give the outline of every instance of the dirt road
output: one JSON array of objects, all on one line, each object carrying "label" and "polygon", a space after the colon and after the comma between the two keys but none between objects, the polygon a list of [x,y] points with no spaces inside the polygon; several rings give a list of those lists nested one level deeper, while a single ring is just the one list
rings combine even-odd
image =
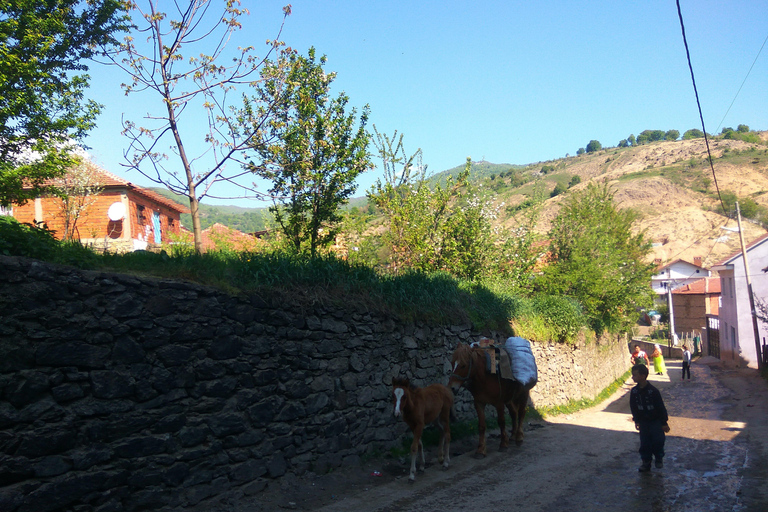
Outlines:
[{"label": "dirt road", "polygon": [[[445,472],[428,458],[434,458],[436,449],[428,450],[427,472],[417,474],[416,484],[408,484],[405,460],[379,478],[371,473],[382,468],[383,460],[368,461],[360,467],[343,469],[321,478],[285,480],[279,488],[227,506],[227,510],[237,512],[287,509],[332,512],[394,512],[515,510],[523,512],[602,511],[711,511],[762,512],[768,509],[768,386],[754,370],[729,368],[712,357],[694,362],[691,381],[680,381],[680,362],[668,362],[669,375],[649,377],[662,393],[670,413],[671,432],[667,435],[665,467],[645,475],[637,472],[639,439],[629,414],[628,392],[632,385],[631,380],[609,400],[596,407],[578,413],[529,424],[524,446],[499,453],[497,436],[489,438],[489,456],[482,460],[473,459],[471,452],[452,457],[452,466]],[[465,442],[458,450],[468,449]]]}]

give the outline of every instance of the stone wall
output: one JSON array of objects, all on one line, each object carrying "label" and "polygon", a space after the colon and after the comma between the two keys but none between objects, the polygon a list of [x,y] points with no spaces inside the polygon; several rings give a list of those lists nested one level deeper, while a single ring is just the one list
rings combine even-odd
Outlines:
[{"label": "stone wall", "polygon": [[[418,323],[405,325],[387,316],[353,306],[343,310],[321,307],[303,308],[268,297],[229,295],[215,289],[185,282],[79,270],[0,255],[0,510],[7,512],[86,511],[180,509],[226,493],[254,494],[285,473],[323,472],[343,464],[355,464],[364,453],[396,444],[407,428],[391,419],[389,400],[391,377],[404,374],[420,385],[447,380],[449,356],[457,342],[478,338],[470,325],[435,326]],[[541,378],[531,397],[536,405],[548,405],[596,394],[628,368],[625,344],[567,346],[533,343]],[[457,407],[460,420],[475,417],[468,393],[460,393]]]}]

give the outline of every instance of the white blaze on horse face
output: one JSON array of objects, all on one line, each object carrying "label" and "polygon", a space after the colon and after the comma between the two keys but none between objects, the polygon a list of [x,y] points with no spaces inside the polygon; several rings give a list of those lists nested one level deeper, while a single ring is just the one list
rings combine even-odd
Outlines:
[{"label": "white blaze on horse face", "polygon": [[459,363],[458,362],[457,360],[454,364],[453,369],[454,374],[457,368]]},{"label": "white blaze on horse face", "polygon": [[401,412],[400,411],[402,398],[404,394],[404,390],[401,388],[396,388],[393,393],[396,398],[396,402],[394,408],[394,416],[396,417],[400,416]]}]

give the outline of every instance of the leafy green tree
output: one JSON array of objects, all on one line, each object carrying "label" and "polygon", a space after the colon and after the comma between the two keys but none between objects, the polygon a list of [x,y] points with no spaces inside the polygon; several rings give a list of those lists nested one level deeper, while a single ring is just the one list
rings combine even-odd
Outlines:
[{"label": "leafy green tree", "polygon": [[[227,44],[242,27],[240,19],[249,12],[236,1],[216,2],[209,0],[196,0],[180,4],[168,2],[161,4],[172,9],[171,14],[158,10],[161,3],[150,0],[130,1],[135,34],[126,37],[118,54],[110,56],[112,63],[129,75],[130,79],[123,87],[126,94],[153,94],[157,102],[141,101],[141,112],[146,112],[142,126],[131,120],[123,121],[123,133],[131,140],[125,154],[128,167],[139,172],[152,181],[186,197],[189,203],[196,253],[202,252],[200,202],[203,198],[264,197],[246,177],[250,174],[242,169],[240,156],[252,145],[252,140],[273,113],[282,96],[275,94],[237,108],[232,102],[241,98],[234,92],[238,86],[246,85],[255,88],[264,82],[283,85],[289,52],[278,39],[267,41],[266,56],[258,57],[251,46],[231,50]],[[213,195],[214,185],[225,182],[240,192],[227,196]],[[198,127],[193,111],[207,114],[207,124]],[[283,23],[292,10],[287,5],[283,10]]]},{"label": "leafy green tree", "polygon": [[[270,192],[274,203],[270,209],[293,250],[299,253],[307,249],[313,257],[319,249],[334,242],[341,219],[340,208],[357,189],[356,180],[359,175],[372,167],[371,156],[368,151],[369,135],[366,129],[369,113],[368,106],[364,107],[356,129],[357,110],[353,108],[348,115],[346,110],[349,99],[343,92],[333,99],[330,95],[330,87],[336,75],[324,72],[325,56],[316,61],[315,48],[310,48],[307,57],[295,54],[290,57],[290,67],[281,106],[263,130],[256,126],[251,128],[260,135],[252,141],[252,148],[261,161],[248,163],[247,168],[259,176],[272,181]],[[276,94],[274,82],[266,82],[261,92],[271,96]]]},{"label": "leafy green tree", "polygon": [[538,284],[541,290],[551,295],[562,295],[576,299],[582,306],[590,321],[592,328],[598,333],[603,331],[616,332],[623,330],[634,321],[637,308],[648,306],[652,303],[654,293],[650,287],[653,265],[644,262],[652,246],[643,233],[633,234],[632,224],[638,216],[630,210],[619,210],[614,199],[614,194],[606,184],[599,185],[591,184],[586,189],[572,194],[564,204],[555,220],[549,233],[552,262],[545,268]]},{"label": "leafy green tree", "polygon": [[629,145],[631,146],[635,146],[636,144],[636,139],[634,135],[635,134],[630,134],[630,135],[627,139]]},{"label": "leafy green tree", "polygon": [[80,141],[92,127],[102,106],[84,97],[89,81],[87,61],[99,53],[97,49],[115,44],[114,34],[125,27],[123,4],[120,0],[47,0],[20,0],[16,1],[0,1],[0,205],[8,206],[13,202],[22,204],[48,190],[45,183],[52,178],[59,177],[77,162],[72,153],[75,141]]},{"label": "leafy green tree", "polygon": [[672,129],[672,130],[667,131],[665,135],[664,140],[670,141],[674,141],[678,139],[680,136],[680,132],[677,130]]},{"label": "leafy green tree", "polygon": [[623,139],[618,143],[618,147],[622,148],[630,146],[627,140],[628,139]]},{"label": "leafy green tree", "polygon": [[570,188],[580,183],[581,181],[581,179],[579,175],[574,175],[570,180],[568,186]]},{"label": "leafy green tree", "polygon": [[577,155],[581,155],[585,153],[585,149],[583,148],[579,148],[576,153]]},{"label": "leafy green tree", "polygon": [[550,194],[550,197],[556,197],[556,196],[561,194],[566,191],[568,187],[558,182]]},{"label": "leafy green tree", "polygon": [[746,133],[750,131],[749,126],[744,124],[739,124],[737,127],[737,131],[741,133]]},{"label": "leafy green tree", "polygon": [[699,138],[704,138],[704,132],[698,129],[690,129],[685,132],[684,133],[682,139],[685,140],[689,140]]},{"label": "leafy green tree", "polygon": [[646,144],[652,142],[664,140],[666,133],[661,130],[645,130],[637,136],[636,143],[639,145]]},{"label": "leafy green tree", "polygon": [[596,140],[592,140],[587,144],[586,148],[586,152],[589,153],[595,152],[600,150],[602,147],[600,142]]}]

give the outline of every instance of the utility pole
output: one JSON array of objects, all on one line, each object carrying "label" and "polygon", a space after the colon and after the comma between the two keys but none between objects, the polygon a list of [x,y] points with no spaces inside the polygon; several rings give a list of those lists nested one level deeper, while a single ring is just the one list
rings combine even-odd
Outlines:
[{"label": "utility pole", "polygon": [[667,295],[669,315],[669,328],[670,330],[668,338],[668,352],[667,357],[671,357],[671,349],[673,345],[675,338],[675,334],[674,311],[673,306],[672,285],[672,281],[666,281],[665,285],[667,289]]},{"label": "utility pole", "polygon": [[753,293],[745,243],[742,229],[739,203],[736,201],[737,223],[738,221],[739,234],[745,271],[752,321],[753,326],[754,340],[756,351],[756,356],[759,370],[763,370],[765,365],[763,361],[760,342],[758,321],[756,313]]}]

